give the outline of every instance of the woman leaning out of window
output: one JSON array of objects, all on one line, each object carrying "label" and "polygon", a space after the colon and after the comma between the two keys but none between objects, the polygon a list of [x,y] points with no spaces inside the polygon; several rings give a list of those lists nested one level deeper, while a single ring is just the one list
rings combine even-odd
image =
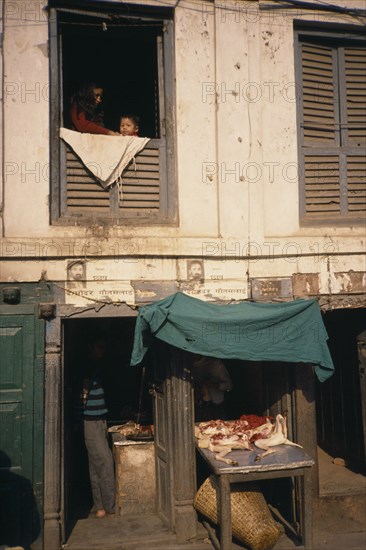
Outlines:
[{"label": "woman leaning out of window", "polygon": [[101,106],[103,99],[103,88],[94,83],[89,83],[83,85],[72,98],[71,115],[72,129],[82,133],[101,134],[115,136],[120,136],[121,134],[108,129],[104,127],[103,116],[104,114]]}]

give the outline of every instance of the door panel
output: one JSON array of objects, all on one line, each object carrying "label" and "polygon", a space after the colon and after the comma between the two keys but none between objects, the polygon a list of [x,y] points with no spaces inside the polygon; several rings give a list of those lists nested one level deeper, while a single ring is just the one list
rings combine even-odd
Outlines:
[{"label": "door panel", "polygon": [[156,472],[157,478],[157,512],[161,518],[168,526],[172,527],[172,493],[171,489],[172,485],[171,467],[169,458],[170,454],[169,449],[168,425],[167,402],[166,396],[167,388],[167,381],[164,381],[159,387],[154,389],[154,409],[155,443]]},{"label": "door panel", "polygon": [[[1,424],[0,435],[0,544],[19,545],[27,546],[39,536],[39,515],[33,491],[34,469],[34,446],[33,442],[34,430],[34,338],[34,315],[5,315],[0,317],[0,420]],[[38,464],[38,469],[43,466]]]},{"label": "door panel", "polygon": [[154,389],[154,411],[157,484],[157,505],[159,515],[171,529],[175,531],[178,542],[184,542],[196,536],[196,513],[193,507],[193,502],[196,491],[196,480],[194,434],[193,393],[190,372],[190,365],[191,357],[185,352],[165,345],[163,349],[164,353],[160,353],[155,349],[155,358],[160,371],[155,368],[155,374],[158,381]]},{"label": "door panel", "polygon": [[358,349],[359,371],[360,390],[361,398],[362,419],[363,437],[363,452],[364,462],[363,466],[364,472],[366,469],[366,331],[365,331],[358,335],[357,342]]},{"label": "door panel", "polygon": [[171,447],[172,443],[171,394],[170,364],[166,346],[157,339],[153,345],[149,356],[154,375],[153,374],[154,383],[152,392],[153,396],[154,429],[155,449],[156,477],[157,486],[156,507],[158,515],[168,527],[172,529],[174,525],[174,501],[173,478],[173,464],[171,458],[172,451]]},{"label": "door panel", "polygon": [[20,454],[21,450],[21,418],[22,414],[21,407],[21,403],[0,403],[1,426],[0,439],[0,447],[1,451],[6,453],[11,465],[12,472],[21,475],[21,458]]}]

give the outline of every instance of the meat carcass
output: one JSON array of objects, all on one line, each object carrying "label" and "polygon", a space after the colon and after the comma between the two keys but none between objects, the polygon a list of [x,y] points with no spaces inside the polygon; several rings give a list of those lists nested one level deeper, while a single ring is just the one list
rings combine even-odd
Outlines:
[{"label": "meat carcass", "polygon": [[225,457],[232,451],[240,449],[247,450],[253,450],[253,447],[248,439],[244,437],[239,438],[234,436],[229,436],[217,442],[210,442],[208,446],[209,450],[215,453],[215,459],[223,462],[229,465],[236,465],[239,463],[233,460]]},{"label": "meat carcass", "polygon": [[251,439],[255,437],[258,433],[264,436],[272,430],[273,426],[269,419],[265,417],[260,417],[253,415],[245,415],[238,420],[232,421],[214,420],[207,422],[201,422],[195,429],[195,433],[199,447],[207,449],[215,453],[215,459],[230,465],[237,465],[236,461],[226,458],[227,454],[234,450],[240,449],[254,451]]},{"label": "meat carcass", "polygon": [[255,446],[265,451],[265,452],[261,454],[256,456],[256,461],[261,460],[265,456],[272,453],[277,452],[271,448],[278,445],[285,444],[295,446],[302,448],[302,446],[298,444],[291,442],[287,437],[287,428],[286,421],[285,417],[280,414],[277,414],[275,424],[272,432],[266,437],[258,439],[254,441]]}]

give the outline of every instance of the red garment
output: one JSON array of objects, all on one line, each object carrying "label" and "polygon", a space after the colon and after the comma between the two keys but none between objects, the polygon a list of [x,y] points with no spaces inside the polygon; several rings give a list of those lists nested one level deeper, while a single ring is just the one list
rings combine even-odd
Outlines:
[{"label": "red garment", "polygon": [[78,112],[76,102],[73,102],[71,109],[71,118],[72,124],[74,129],[82,133],[101,134],[108,135],[109,131],[108,129],[101,126],[87,119],[83,111]]}]

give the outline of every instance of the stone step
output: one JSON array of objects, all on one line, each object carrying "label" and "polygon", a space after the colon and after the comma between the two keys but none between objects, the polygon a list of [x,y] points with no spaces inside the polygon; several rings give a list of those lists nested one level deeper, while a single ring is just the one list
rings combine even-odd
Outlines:
[{"label": "stone step", "polygon": [[148,550],[151,548],[159,548],[159,550],[214,550],[214,548],[207,538],[207,542],[203,541],[192,542],[180,544],[177,541],[168,543],[164,542],[155,545],[148,542],[128,543],[123,543],[122,546],[116,547],[116,550]]},{"label": "stone step", "polygon": [[179,544],[175,536],[167,537],[162,537],[160,534],[157,539],[153,536],[149,536],[142,538],[140,537],[136,539],[126,539],[104,540],[103,544],[100,539],[96,540],[94,544],[89,541],[86,544],[81,541],[70,544],[64,545],[64,550],[92,550],[101,549],[101,543],[103,546],[103,550],[148,550],[152,549],[167,550],[215,550],[208,538],[205,540],[197,540]]},{"label": "stone step", "polygon": [[150,550],[154,549],[163,550],[213,550],[213,547],[209,541],[207,531],[198,523],[196,538],[183,544],[178,542],[176,534],[172,533],[154,514],[143,514],[139,516],[135,515],[115,516],[103,519],[88,518],[77,522],[67,542],[64,546],[64,550]]},{"label": "stone step", "polygon": [[363,490],[359,493],[328,495],[321,496],[318,501],[315,502],[315,513],[318,513],[322,517],[326,518],[333,517],[339,517],[340,512],[345,519],[347,519],[348,525],[351,522],[355,524],[355,528],[359,524],[365,527],[366,509],[366,494]]}]

